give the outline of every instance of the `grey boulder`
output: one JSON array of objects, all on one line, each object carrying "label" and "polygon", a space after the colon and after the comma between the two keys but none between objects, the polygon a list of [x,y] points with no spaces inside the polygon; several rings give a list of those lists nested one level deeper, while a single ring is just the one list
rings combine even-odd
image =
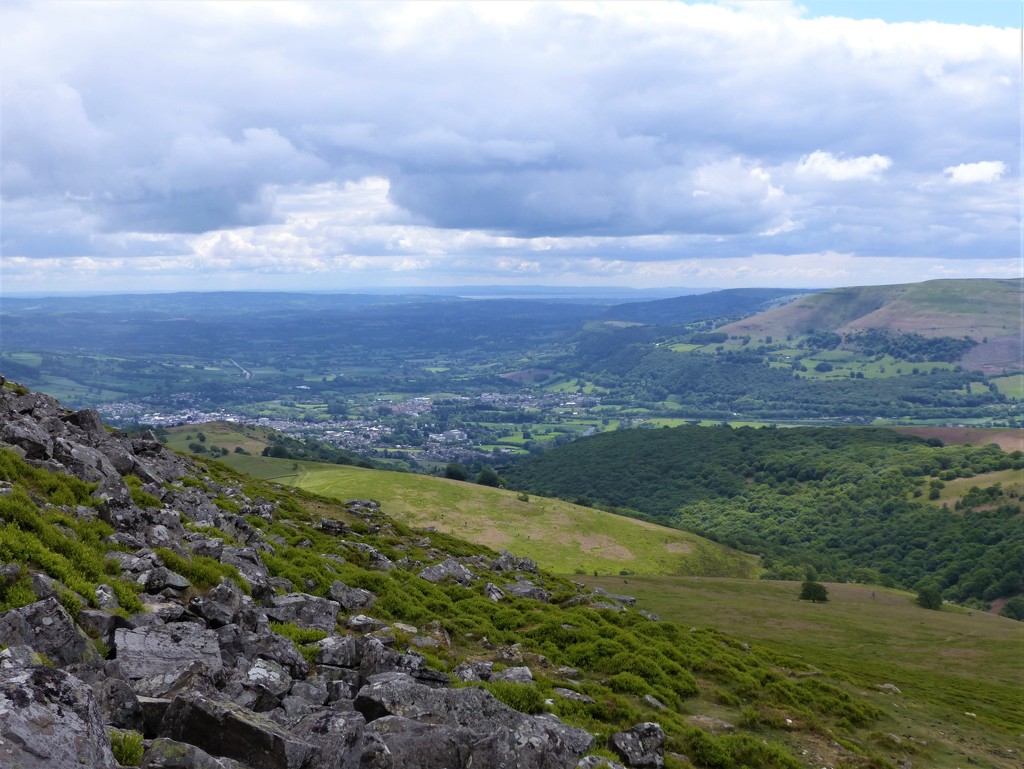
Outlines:
[{"label": "grey boulder", "polygon": [[76,678],[62,671],[46,667],[0,669],[0,766],[22,769],[73,769],[80,766],[89,769],[116,769],[117,765],[102,720],[100,709],[93,695],[92,689]]},{"label": "grey boulder", "polygon": [[211,671],[221,670],[222,662],[217,633],[193,623],[179,622],[165,625],[150,626],[133,629],[117,629],[114,636],[116,656],[124,672],[129,678],[136,679],[176,672],[193,662],[201,662]]},{"label": "grey boulder", "polygon": [[664,757],[665,733],[657,723],[649,722],[643,722],[624,732],[615,733],[609,738],[608,747],[622,758],[627,765],[636,769],[659,768],[664,766]]}]

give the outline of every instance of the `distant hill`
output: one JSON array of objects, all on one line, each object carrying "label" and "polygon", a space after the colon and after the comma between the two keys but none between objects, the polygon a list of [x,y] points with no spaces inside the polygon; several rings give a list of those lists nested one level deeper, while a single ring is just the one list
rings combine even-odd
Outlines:
[{"label": "distant hill", "polygon": [[827,331],[846,335],[874,329],[894,335],[916,334],[925,337],[971,338],[979,343],[964,354],[962,362],[965,367],[991,373],[1021,369],[1022,307],[1024,280],[967,280],[939,280],[910,284],[840,288],[805,296],[787,305],[724,326],[720,330],[735,336],[783,338]]},{"label": "distant hill", "polygon": [[790,302],[816,290],[810,289],[743,288],[714,291],[709,293],[683,296],[646,302],[634,302],[618,305],[608,309],[604,314],[603,319],[649,324],[666,325],[686,323],[699,320],[747,317]]}]

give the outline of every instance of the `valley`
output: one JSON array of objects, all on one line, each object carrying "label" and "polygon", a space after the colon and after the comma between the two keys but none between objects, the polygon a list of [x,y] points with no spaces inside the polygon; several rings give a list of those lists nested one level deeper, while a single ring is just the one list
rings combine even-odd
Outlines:
[{"label": "valley", "polygon": [[[62,467],[100,475],[138,522],[154,515],[190,546],[169,545],[160,529],[145,530],[157,560],[201,596],[225,577],[241,579],[246,561],[206,556],[253,542],[266,573],[258,601],[270,607],[299,591],[324,600],[336,576],[380,596],[370,621],[398,629],[391,642],[438,676],[520,642],[533,683],[479,685],[523,713],[551,712],[596,737],[599,754],[613,730],[657,720],[668,734],[665,766],[719,768],[1016,767],[1021,749],[1024,619],[1024,454],[1020,415],[1022,366],[1006,353],[1020,281],[940,283],[834,291],[741,290],[620,304],[608,298],[466,300],[447,296],[177,295],[4,301],[0,366],[10,410],[2,441],[24,453],[0,454],[0,479],[16,491],[0,496],[0,557],[22,571],[0,594],[5,610],[39,598],[25,569],[59,580],[67,606],[97,610],[97,580],[112,579],[129,616],[157,597],[118,574],[110,513],[88,485],[59,480]],[[87,451],[40,439],[27,420],[87,427],[87,439],[119,462],[117,471]],[[274,622],[311,662],[324,636]],[[125,432],[102,429],[95,417],[56,410],[34,387],[80,408],[94,408]],[[413,645],[411,631],[429,623],[448,632],[451,646]],[[489,571],[506,558],[525,558],[538,569],[510,581]],[[799,600],[803,582],[827,591],[826,603]],[[420,575],[442,565],[450,577],[433,586]],[[132,447],[136,475],[110,440]],[[322,632],[348,638],[366,631],[339,625]],[[159,474],[183,462],[188,479]],[[554,693],[567,686],[593,703]],[[575,685],[558,670],[583,669]],[[146,451],[167,463],[157,474]]]}]

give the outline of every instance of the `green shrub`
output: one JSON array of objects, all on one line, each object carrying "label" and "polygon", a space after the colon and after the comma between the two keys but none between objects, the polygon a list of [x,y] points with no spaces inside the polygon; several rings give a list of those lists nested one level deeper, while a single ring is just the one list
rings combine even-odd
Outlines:
[{"label": "green shrub", "polygon": [[155,548],[154,550],[164,563],[166,567],[183,576],[191,582],[193,586],[200,588],[209,588],[219,584],[221,577],[228,577],[237,582],[244,592],[249,593],[251,589],[249,583],[245,580],[234,566],[222,563],[212,558],[205,556],[194,555],[190,558],[185,558],[166,548]]},{"label": "green shrub", "polygon": [[271,622],[270,625],[273,632],[284,637],[288,638],[298,645],[314,643],[328,637],[329,633],[318,629],[302,628],[293,623],[289,623]]},{"label": "green shrub", "polygon": [[491,692],[498,700],[520,712],[528,714],[536,714],[544,711],[545,707],[543,696],[533,684],[522,684],[505,681],[484,682],[484,688]]},{"label": "green shrub", "polygon": [[1008,600],[1000,612],[1001,616],[1020,621],[1024,621],[1024,596],[1017,596]]},{"label": "green shrub", "polygon": [[143,508],[151,507],[158,508],[162,508],[163,504],[159,498],[143,490],[143,480],[137,476],[130,474],[122,477],[131,494],[132,500],[138,507]]},{"label": "green shrub", "polygon": [[650,693],[650,687],[644,679],[633,673],[624,671],[613,676],[608,680],[608,685],[613,691],[641,696]]},{"label": "green shrub", "polygon": [[139,766],[144,752],[142,735],[133,731],[116,731],[111,734],[111,747],[115,758],[121,766]]},{"label": "green shrub", "polygon": [[26,568],[13,584],[6,586],[0,585],[0,612],[5,611],[27,605],[37,600],[33,590],[31,578]]}]

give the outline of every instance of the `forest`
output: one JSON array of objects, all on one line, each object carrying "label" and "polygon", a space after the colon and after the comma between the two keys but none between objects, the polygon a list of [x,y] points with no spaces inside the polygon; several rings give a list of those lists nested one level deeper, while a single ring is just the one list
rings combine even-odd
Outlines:
[{"label": "forest", "polygon": [[[985,480],[985,474],[1024,469],[1022,452],[1005,453],[997,446],[946,446],[880,428],[814,428],[764,429],[686,426],[674,428],[609,432],[585,438],[501,469],[510,486],[528,492],[579,501],[685,529],[761,556],[769,578],[868,582],[914,589],[937,588],[946,599],[980,605],[1021,591],[1024,568],[1024,520],[1019,492]],[[977,477],[980,483],[954,510],[937,502],[946,481]]]}]

